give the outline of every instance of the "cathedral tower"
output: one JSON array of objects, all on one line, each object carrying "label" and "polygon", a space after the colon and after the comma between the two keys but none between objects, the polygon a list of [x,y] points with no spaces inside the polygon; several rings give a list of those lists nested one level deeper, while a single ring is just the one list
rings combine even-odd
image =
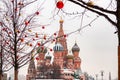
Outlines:
[{"label": "cathedral tower", "polygon": [[63,68],[63,58],[62,53],[64,49],[64,47],[58,42],[57,42],[54,47],[53,49],[54,51],[54,59],[53,64],[56,65],[60,66],[60,68]]},{"label": "cathedral tower", "polygon": [[47,52],[47,48],[43,47],[45,46],[41,46],[37,48],[38,57],[36,58],[38,58],[37,61],[37,65],[36,74],[36,78],[40,78],[40,75],[43,74],[42,71],[41,71],[44,66],[45,62],[45,55]]},{"label": "cathedral tower", "polygon": [[45,63],[46,65],[50,65],[51,59],[52,58],[49,53],[48,53],[45,58]]},{"label": "cathedral tower", "polygon": [[73,71],[74,67],[74,63],[73,62],[74,56],[69,54],[68,56],[67,54],[67,58],[66,56],[67,60],[66,66],[68,69],[72,69]]},{"label": "cathedral tower", "polygon": [[28,67],[28,75],[26,76],[26,80],[36,79],[35,78],[36,74],[35,61],[34,63],[33,53],[31,56],[31,60]]},{"label": "cathedral tower", "polygon": [[81,60],[79,56],[79,53],[80,49],[77,44],[76,42],[72,48],[72,50],[74,57],[74,67],[75,69],[79,69],[81,65]]},{"label": "cathedral tower", "polygon": [[68,54],[67,44],[66,39],[66,35],[64,34],[63,27],[63,22],[65,22],[61,19],[59,22],[60,24],[60,28],[58,33],[58,37],[59,37],[56,42],[57,44],[59,42],[63,47],[64,49],[64,53],[63,51],[62,55],[65,56]]}]

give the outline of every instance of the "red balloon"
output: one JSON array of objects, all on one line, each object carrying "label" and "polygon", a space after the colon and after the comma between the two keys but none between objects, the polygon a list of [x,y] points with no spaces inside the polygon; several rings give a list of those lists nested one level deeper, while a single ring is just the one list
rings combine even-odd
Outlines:
[{"label": "red balloon", "polygon": [[58,7],[56,8],[62,9],[64,6],[63,1],[58,1],[56,5]]}]

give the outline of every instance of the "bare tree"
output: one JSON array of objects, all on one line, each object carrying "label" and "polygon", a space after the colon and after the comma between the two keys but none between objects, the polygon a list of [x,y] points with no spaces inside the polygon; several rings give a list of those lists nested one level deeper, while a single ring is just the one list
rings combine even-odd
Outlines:
[{"label": "bare tree", "polygon": [[[18,72],[19,68],[20,68],[30,61],[31,59],[30,55],[38,46],[42,48],[43,48],[42,46],[48,42],[52,40],[52,39],[51,35],[48,39],[46,35],[38,33],[38,30],[35,29],[44,29],[45,27],[45,25],[41,25],[38,23],[36,22],[38,21],[37,19],[39,15],[41,7],[41,5],[45,2],[43,1],[40,6],[34,13],[32,10],[30,14],[27,14],[26,10],[28,10],[29,6],[38,1],[39,0],[29,0],[31,1],[23,0],[1,0],[0,3],[3,7],[0,7],[0,27],[2,32],[0,34],[2,38],[1,43],[1,52],[2,56],[1,60],[4,60],[8,62],[5,64],[9,64],[14,67],[14,80],[18,80]],[[44,42],[41,46],[40,42],[42,41]],[[4,66],[3,61],[1,65]],[[2,67],[1,70],[3,70]]]},{"label": "bare tree", "polygon": [[11,60],[10,54],[7,53],[3,48],[5,45],[6,47],[5,41],[3,39],[4,33],[3,35],[2,31],[0,27],[0,32],[1,30],[0,35],[0,80],[2,80],[3,76],[3,73],[8,71],[14,66],[12,66],[10,62],[9,64],[9,60]]},{"label": "bare tree", "polygon": [[[96,5],[94,3],[92,0],[68,0],[68,1],[73,3],[74,4],[78,5],[86,10],[88,10],[99,15],[99,16],[96,17],[102,16],[114,26],[116,26],[114,27],[118,30],[116,32],[114,32],[118,34],[118,80],[120,80],[120,0],[109,0],[110,3],[107,8]],[[75,31],[79,31],[87,26],[90,26],[91,24],[95,19],[93,20],[85,26],[84,26],[73,32],[71,33],[77,32]],[[77,13],[68,13],[63,10],[60,11],[62,11],[66,14],[68,15],[72,15],[79,14],[78,11]],[[112,18],[109,17],[112,16],[116,17],[116,20],[115,20]],[[85,12],[85,11],[81,13],[80,13],[82,16]],[[110,8],[111,7],[113,8]]]}]

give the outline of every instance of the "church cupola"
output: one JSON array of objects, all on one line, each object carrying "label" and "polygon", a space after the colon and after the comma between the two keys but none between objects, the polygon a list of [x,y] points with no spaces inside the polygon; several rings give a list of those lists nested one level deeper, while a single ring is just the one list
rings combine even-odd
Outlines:
[{"label": "church cupola", "polygon": [[32,80],[33,79],[34,80],[36,75],[36,71],[35,64],[33,56],[33,52],[31,55],[31,59],[29,63],[28,70],[28,75],[26,77],[27,79],[25,80]]},{"label": "church cupola", "polygon": [[50,54],[49,53],[46,55],[46,59],[50,59],[51,61],[51,57],[52,58]]},{"label": "church cupola", "polygon": [[62,21],[62,17],[59,21],[60,25],[61,24],[65,21],[63,19]]},{"label": "church cupola", "polygon": [[80,50],[80,49],[77,44],[76,42],[72,48],[72,52],[74,53],[75,52],[79,52]]},{"label": "church cupola", "polygon": [[56,43],[54,47],[53,48],[54,51],[63,51],[64,50],[63,46],[59,43]]},{"label": "church cupola", "polygon": [[47,48],[43,47],[45,46],[41,46],[37,48],[37,53],[45,53],[43,54],[47,53]]},{"label": "church cupola", "polygon": [[75,57],[72,55],[67,55],[66,58],[69,59],[73,59]]}]

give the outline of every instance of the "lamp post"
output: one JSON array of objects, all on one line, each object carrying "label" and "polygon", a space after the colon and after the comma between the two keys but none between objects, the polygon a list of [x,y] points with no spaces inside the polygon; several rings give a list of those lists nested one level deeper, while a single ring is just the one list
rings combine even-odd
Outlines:
[{"label": "lamp post", "polygon": [[102,69],[101,74],[102,79],[100,80],[103,80],[104,72]]},{"label": "lamp post", "polygon": [[109,72],[109,80],[111,80],[111,72]]},{"label": "lamp post", "polygon": [[98,80],[98,74],[94,75],[96,76],[96,80]]}]

